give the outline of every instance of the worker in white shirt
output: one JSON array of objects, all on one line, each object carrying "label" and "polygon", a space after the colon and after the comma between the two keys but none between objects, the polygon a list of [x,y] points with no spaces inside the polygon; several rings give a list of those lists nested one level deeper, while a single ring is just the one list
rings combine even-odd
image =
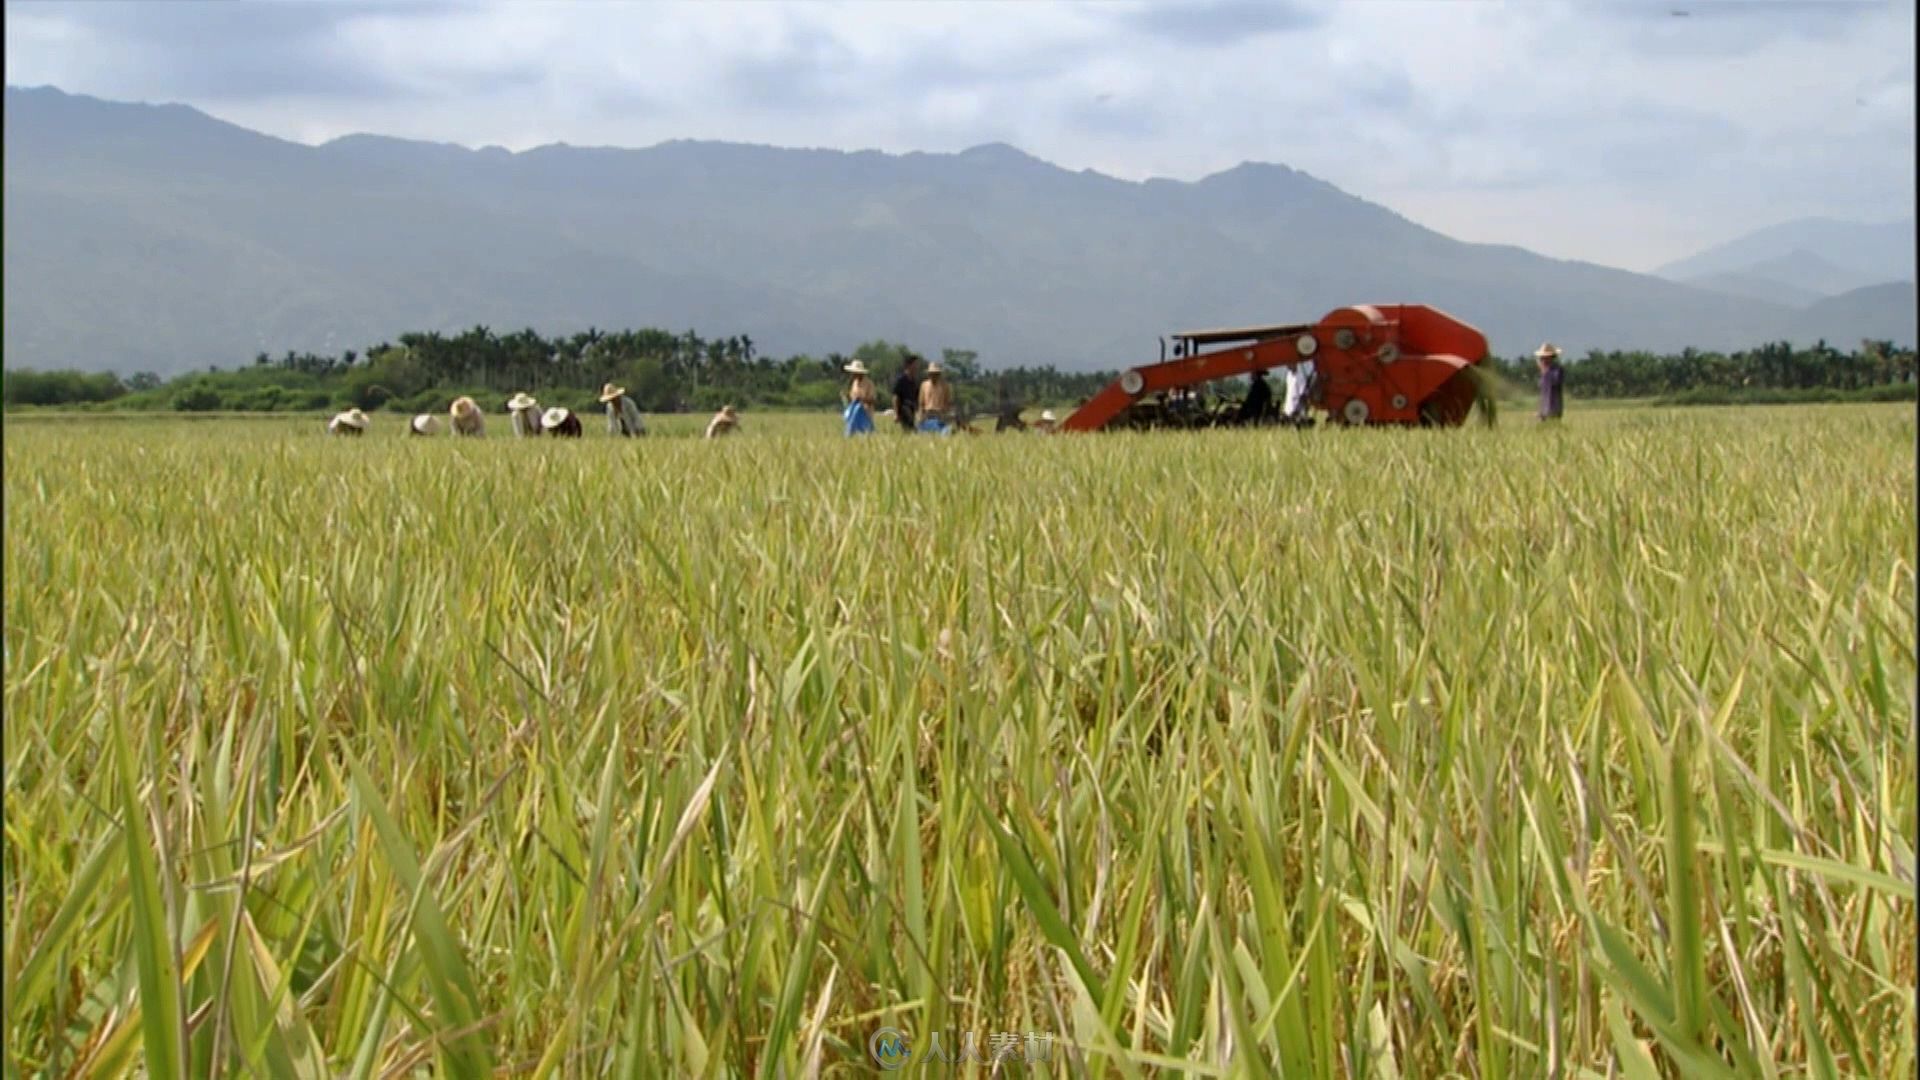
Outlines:
[{"label": "worker in white shirt", "polygon": [[1310,360],[1305,360],[1287,368],[1285,398],[1282,411],[1283,419],[1296,423],[1304,418],[1316,365]]},{"label": "worker in white shirt", "polygon": [[607,406],[608,429],[610,435],[631,437],[646,435],[646,429],[638,406],[622,387],[607,382],[598,399]]}]

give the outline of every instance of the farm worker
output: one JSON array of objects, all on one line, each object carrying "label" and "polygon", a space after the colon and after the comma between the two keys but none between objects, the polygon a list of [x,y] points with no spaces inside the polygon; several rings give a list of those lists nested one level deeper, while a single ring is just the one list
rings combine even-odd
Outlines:
[{"label": "farm worker", "polygon": [[1272,389],[1266,378],[1265,369],[1253,373],[1248,392],[1242,403],[1236,421],[1241,424],[1251,424],[1265,421],[1272,408]]},{"label": "farm worker", "polygon": [[722,407],[711,419],[705,433],[705,438],[712,439],[737,432],[739,428],[737,413],[733,405],[729,404]]},{"label": "farm worker", "polygon": [[329,421],[328,430],[330,434],[356,436],[363,434],[369,423],[367,416],[357,407],[336,415]]},{"label": "farm worker", "polygon": [[507,402],[507,407],[510,412],[513,431],[517,437],[537,436],[541,434],[542,423],[536,400],[524,392],[518,392]]},{"label": "farm worker", "polygon": [[451,425],[456,436],[482,436],[484,431],[484,420],[480,409],[471,397],[463,396],[454,401],[450,407]]},{"label": "farm worker", "polygon": [[944,370],[936,360],[928,365],[926,379],[920,385],[918,401],[918,430],[936,434],[946,434],[950,432],[949,421],[953,407],[952,387],[944,380]]},{"label": "farm worker", "polygon": [[1052,410],[1043,410],[1039,418],[1032,427],[1033,431],[1042,434],[1052,434],[1057,432],[1058,422]]},{"label": "farm worker", "polygon": [[1286,395],[1282,413],[1284,418],[1290,420],[1300,420],[1304,414],[1309,389],[1315,374],[1315,366],[1312,360],[1306,360],[1289,367],[1286,376]]},{"label": "farm worker", "polygon": [[409,430],[411,436],[430,436],[437,435],[442,427],[437,417],[430,414],[420,414],[413,417]]},{"label": "farm worker", "polygon": [[894,402],[893,415],[903,431],[909,433],[914,431],[918,391],[916,370],[920,357],[910,353],[905,356],[901,372],[894,382],[892,393]]},{"label": "farm worker", "polygon": [[1560,420],[1563,412],[1563,392],[1564,370],[1559,362],[1560,350],[1550,342],[1542,344],[1535,354],[1539,369],[1539,421]]},{"label": "farm worker", "polygon": [[638,406],[626,393],[625,389],[608,382],[603,388],[598,400],[607,406],[608,428],[609,434],[616,436],[642,436],[646,434],[645,426]]},{"label": "farm worker", "polygon": [[845,435],[850,436],[873,433],[872,409],[876,396],[875,387],[863,362],[857,359],[844,366],[843,370],[854,376],[845,394],[847,403],[843,413]]},{"label": "farm worker", "polygon": [[543,428],[557,437],[580,438],[583,434],[581,421],[572,411],[563,407],[555,407],[547,410],[541,420]]}]

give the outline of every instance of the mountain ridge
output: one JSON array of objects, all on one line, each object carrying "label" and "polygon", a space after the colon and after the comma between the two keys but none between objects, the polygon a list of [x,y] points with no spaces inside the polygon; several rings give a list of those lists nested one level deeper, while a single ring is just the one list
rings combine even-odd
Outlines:
[{"label": "mountain ridge", "polygon": [[[1916,280],[1916,225],[1912,218],[1883,222],[1857,222],[1817,216],[1792,219],[1753,230],[1657,268],[1653,273],[1676,281],[1716,274],[1752,274],[1830,295],[1870,285]],[[1795,261],[1813,261],[1811,268],[1819,276],[1802,278],[1793,272]]]},{"label": "mountain ridge", "polygon": [[311,146],[252,131],[184,106],[135,105],[7,87],[5,356],[8,366],[178,370],[246,362],[256,351],[340,351],[414,331],[530,326],[549,334],[614,325],[749,334],[767,353],[826,353],[881,336],[925,350],[975,348],[989,365],[1052,363],[1063,368],[1118,367],[1155,357],[1155,337],[1177,326],[1312,319],[1347,303],[1414,301],[1440,306],[1486,331],[1497,352],[1512,356],[1549,337],[1569,348],[1744,348],[1797,328],[1794,310],[1582,261],[1549,259],[1510,245],[1461,242],[1290,166],[1249,161],[1192,181],[1073,172],[1000,142],[949,153],[790,148],[678,138],[643,148],[546,145],[511,151],[356,133]]}]

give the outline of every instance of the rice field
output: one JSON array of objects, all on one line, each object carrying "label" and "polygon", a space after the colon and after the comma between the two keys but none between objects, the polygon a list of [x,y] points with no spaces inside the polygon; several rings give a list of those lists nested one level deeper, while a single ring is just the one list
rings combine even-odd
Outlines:
[{"label": "rice field", "polygon": [[1305,432],[843,440],[832,415],[746,420],[740,438],[621,440],[540,441],[409,439],[384,415],[365,439],[326,439],[319,419],[8,420],[5,442],[5,1075],[474,1076],[1149,1075],[1335,1077],[1886,1077],[1914,1075],[1915,1057],[1915,412],[1906,406],[1580,411],[1559,429],[1508,416],[1494,430]]}]

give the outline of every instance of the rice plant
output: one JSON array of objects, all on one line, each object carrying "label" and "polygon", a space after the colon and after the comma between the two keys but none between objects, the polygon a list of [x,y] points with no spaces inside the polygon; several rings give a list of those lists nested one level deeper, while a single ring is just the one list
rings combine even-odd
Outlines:
[{"label": "rice plant", "polygon": [[9,1075],[859,1076],[886,1067],[1108,1076],[1903,1076],[1915,1071],[1914,413],[1896,406],[1811,410],[1624,410],[1455,430],[839,439],[831,417],[748,421],[741,438],[541,441],[323,437],[314,421],[10,423],[5,444],[5,1039]]}]

